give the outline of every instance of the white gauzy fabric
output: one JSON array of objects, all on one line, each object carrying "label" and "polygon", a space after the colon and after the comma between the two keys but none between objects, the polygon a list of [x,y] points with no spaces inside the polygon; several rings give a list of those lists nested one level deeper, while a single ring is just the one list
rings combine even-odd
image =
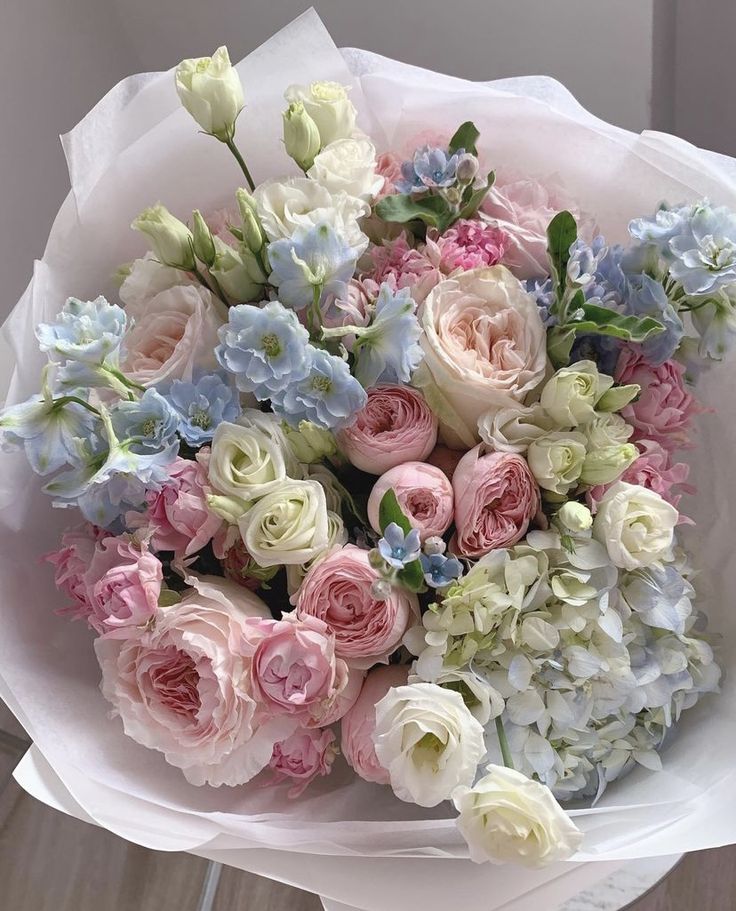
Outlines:
[{"label": "white gauzy fabric", "polygon": [[[21,456],[4,455],[0,483],[0,624],[0,695],[16,708],[49,765],[95,820],[132,840],[163,849],[198,850],[216,838],[241,848],[361,857],[468,858],[449,806],[426,810],[396,800],[389,789],[357,780],[345,766],[312,786],[301,800],[285,801],[282,792],[253,785],[236,789],[194,788],[158,754],[127,739],[97,689],[99,672],[87,629],[54,617],[63,600],[54,588],[50,569],[37,565],[41,554],[54,547],[71,514],[53,510]],[[238,123],[238,137],[257,181],[293,172],[280,138],[283,90],[291,83],[327,79],[350,83],[361,126],[384,148],[399,147],[418,131],[453,131],[460,120],[473,119],[481,131],[483,158],[500,172],[559,177],[582,209],[592,212],[609,241],[624,241],[629,218],[652,211],[663,198],[673,202],[705,196],[736,209],[736,162],[656,132],[638,136],[606,124],[584,111],[561,85],[539,76],[479,84],[435,74],[356,50],[338,51],[315,13],[309,11],[239,64],[247,105]],[[143,253],[143,241],[127,227],[140,210],[159,199],[182,218],[193,208],[214,210],[231,200],[240,175],[224,148],[200,133],[177,102],[171,73],[129,78],[119,85],[63,140],[73,187],[56,219],[42,260],[36,263],[32,282],[6,323],[0,361],[12,367],[7,401],[20,401],[37,390],[42,359],[34,339],[34,325],[55,315],[67,296],[88,297],[115,292],[111,277],[119,264]],[[586,837],[576,862],[671,854],[736,842],[736,675],[727,672],[736,666],[736,561],[731,560],[730,508],[736,507],[736,486],[731,464],[736,442],[736,402],[732,394],[734,367],[726,365],[705,378],[699,396],[719,410],[700,419],[701,443],[693,457],[698,496],[687,508],[699,523],[686,544],[699,550],[701,603],[724,640],[718,657],[727,671],[721,696],[709,696],[686,715],[663,755],[664,772],[639,770],[609,788],[597,807],[570,811]],[[454,876],[446,893],[422,901],[428,911],[460,895]],[[472,876],[490,884],[501,875],[496,868],[472,868]],[[104,787],[105,801],[96,799],[96,786]]]}]

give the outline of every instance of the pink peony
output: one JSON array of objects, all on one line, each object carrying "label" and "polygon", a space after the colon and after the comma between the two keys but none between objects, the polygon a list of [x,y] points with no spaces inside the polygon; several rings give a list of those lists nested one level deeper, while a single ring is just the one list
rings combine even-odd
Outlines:
[{"label": "pink peony", "polygon": [[119,638],[135,635],[137,628],[143,628],[156,616],[163,578],[161,562],[150,552],[147,542],[138,542],[129,535],[104,537],[97,545],[84,577],[90,609],[87,622],[99,633]]},{"label": "pink peony", "polygon": [[541,503],[539,489],[525,460],[517,454],[494,452],[481,456],[482,444],[466,453],[459,463],[453,477],[453,486],[455,493],[455,519],[457,531],[452,548],[462,556],[479,557],[493,550],[513,545],[524,536],[532,519],[540,508]]},{"label": "pink peony", "polygon": [[294,782],[287,795],[290,799],[298,798],[316,777],[330,774],[337,752],[334,733],[329,729],[316,730],[303,728],[296,731],[285,740],[275,745],[269,765],[275,774],[271,783],[276,784],[290,780]]},{"label": "pink peony", "polygon": [[377,475],[382,474],[390,468],[407,461],[422,461],[434,448],[437,437],[437,421],[421,393],[407,386],[385,385],[367,389],[367,403],[357,416],[355,423],[338,434],[338,444],[351,463],[361,470]]},{"label": "pink peony", "polygon": [[352,708],[344,717],[341,724],[341,749],[348,763],[360,777],[367,781],[382,784],[390,784],[388,772],[380,765],[376,755],[373,739],[376,724],[375,706],[393,687],[406,685],[408,677],[408,667],[399,665],[391,665],[374,669],[368,674],[359,697]]},{"label": "pink peony", "polygon": [[633,441],[645,439],[660,443],[663,448],[670,450],[690,446],[689,434],[693,417],[704,410],[684,386],[685,367],[672,359],[658,366],[649,365],[641,351],[631,347],[624,347],[619,357],[615,372],[615,381],[620,384],[638,384],[642,389],[636,400],[622,409],[621,414],[635,429]]},{"label": "pink peony", "polygon": [[63,533],[59,549],[44,555],[43,559],[55,566],[54,584],[71,599],[72,604],[58,611],[59,615],[67,616],[74,620],[89,618],[92,609],[88,596],[88,587],[85,581],[85,576],[94,555],[96,543],[105,535],[93,524],[85,523],[77,527],[68,529]]},{"label": "pink peony", "polygon": [[459,220],[443,234],[439,235],[435,228],[429,231],[427,237],[427,250],[437,253],[429,258],[439,260],[439,269],[447,276],[457,269],[464,271],[486,266],[492,266],[502,261],[508,242],[505,234],[501,229],[476,220]]},{"label": "pink peony", "polygon": [[380,531],[379,518],[379,509],[382,498],[389,489],[393,490],[402,509],[413,526],[419,530],[422,540],[431,536],[441,536],[449,527],[453,520],[454,498],[452,485],[442,470],[432,465],[420,462],[407,462],[389,470],[381,476],[372,489],[368,502],[368,518],[375,531]]},{"label": "pink peony", "polygon": [[[395,289],[411,288],[412,297],[418,304],[422,302],[429,292],[443,277],[440,267],[440,255],[438,249],[422,250],[416,249],[409,244],[406,235],[402,233],[398,237],[370,247],[360,264],[363,281],[369,280],[379,286],[385,282]],[[429,253],[434,253],[434,262],[430,258]]]},{"label": "pink peony", "polygon": [[300,617],[312,616],[326,622],[335,635],[335,652],[353,667],[365,669],[377,663],[387,663],[389,656],[399,645],[411,621],[418,616],[418,604],[415,595],[395,586],[386,600],[377,600],[370,589],[379,576],[369,563],[368,552],[353,545],[347,545],[334,551],[309,570],[298,593],[297,612]]}]

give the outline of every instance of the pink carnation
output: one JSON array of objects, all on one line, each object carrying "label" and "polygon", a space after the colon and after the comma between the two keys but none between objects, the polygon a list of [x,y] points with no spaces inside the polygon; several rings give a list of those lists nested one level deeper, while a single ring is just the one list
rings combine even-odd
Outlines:
[{"label": "pink carnation", "polygon": [[337,753],[334,733],[329,729],[318,730],[303,728],[296,731],[285,740],[275,745],[269,766],[275,772],[271,785],[290,780],[295,783],[287,792],[290,799],[298,798],[316,777],[329,775]]},{"label": "pink carnation", "polygon": [[59,615],[67,616],[74,620],[89,618],[92,609],[88,596],[88,588],[85,577],[95,551],[96,544],[105,533],[93,525],[86,523],[77,527],[66,530],[62,536],[60,549],[44,555],[44,559],[55,567],[55,585],[71,599],[72,604],[58,611]]},{"label": "pink carnation", "polygon": [[[457,269],[464,271],[495,265],[501,261],[508,246],[508,238],[502,229],[476,220],[460,220],[440,236],[435,229],[427,233],[427,251],[432,251],[436,247],[440,270],[447,276]],[[434,254],[430,259],[435,260]]]},{"label": "pink carnation", "polygon": [[438,253],[434,263],[425,252],[416,249],[409,244],[406,236],[403,232],[396,238],[371,247],[362,261],[363,279],[369,279],[379,286],[386,281],[393,289],[412,288],[412,298],[419,304],[443,276],[440,266]]}]

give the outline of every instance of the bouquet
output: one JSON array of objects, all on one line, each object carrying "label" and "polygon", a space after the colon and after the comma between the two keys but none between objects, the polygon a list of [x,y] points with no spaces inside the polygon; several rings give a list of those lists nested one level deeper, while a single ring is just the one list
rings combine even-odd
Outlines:
[{"label": "bouquet", "polygon": [[279,802],[300,802],[348,774],[393,792],[397,801],[452,813],[472,859],[537,866],[569,858],[586,845],[576,821],[634,767],[659,771],[683,713],[720,686],[715,644],[696,599],[698,563],[687,546],[690,467],[681,454],[699,443],[695,417],[718,404],[692,392],[698,378],[724,359],[736,334],[736,215],[714,199],[663,202],[655,212],[630,211],[626,242],[608,243],[598,228],[602,214],[578,205],[562,184],[499,169],[483,134],[458,106],[455,129],[430,121],[381,151],[343,84],[327,80],[284,85],[282,131],[291,172],[261,175],[250,164],[253,149],[238,139],[251,113],[238,75],[222,47],[210,58],[182,61],[174,75],[179,100],[210,141],[211,169],[220,168],[219,154],[234,156],[241,175],[224,207],[171,212],[160,201],[141,212],[131,225],[149,248],[119,270],[116,295],[71,297],[34,329],[45,362],[38,392],[0,415],[4,447],[22,452],[54,507],[64,509],[72,522],[46,560],[67,603],[58,613],[89,626],[104,697],[128,738],[158,753],[192,785],[272,791]]}]

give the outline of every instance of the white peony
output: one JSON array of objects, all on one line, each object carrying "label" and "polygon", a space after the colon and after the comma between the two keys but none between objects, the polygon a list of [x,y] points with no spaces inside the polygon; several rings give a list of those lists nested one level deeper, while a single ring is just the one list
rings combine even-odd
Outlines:
[{"label": "white peony", "polygon": [[356,110],[348,96],[348,89],[339,83],[327,81],[313,82],[310,86],[292,85],[286,89],[285,98],[290,103],[300,102],[317,127],[320,137],[321,146],[324,147],[337,140],[350,137],[354,133],[356,122]]},{"label": "white peony", "polygon": [[376,173],[376,151],[372,143],[366,137],[335,140],[323,149],[314,159],[313,164],[307,175],[333,193],[344,192],[350,196],[369,199],[377,194],[383,186],[384,178]]}]

